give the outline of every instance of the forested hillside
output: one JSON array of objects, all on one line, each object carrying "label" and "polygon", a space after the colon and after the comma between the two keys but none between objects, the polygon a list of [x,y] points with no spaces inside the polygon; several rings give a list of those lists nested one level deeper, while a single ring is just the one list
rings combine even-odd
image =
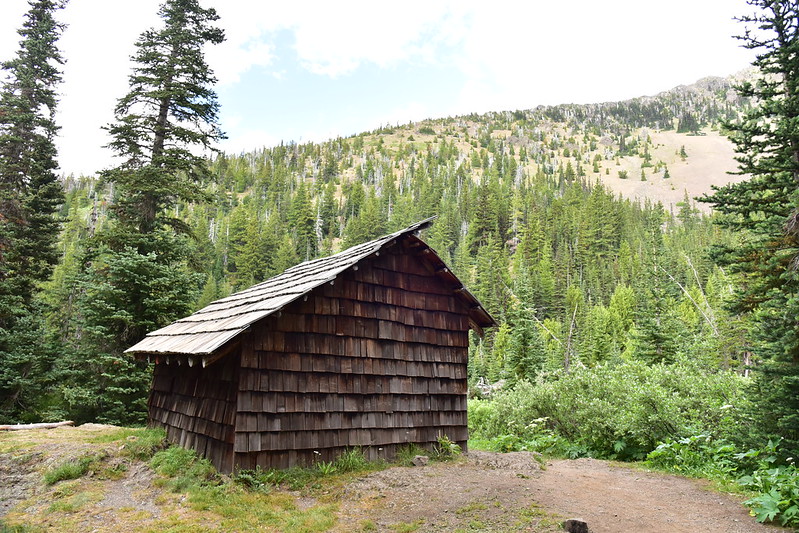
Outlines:
[{"label": "forested hillside", "polygon": [[[653,135],[669,131],[678,140],[705,133],[715,137],[721,120],[734,119],[747,103],[734,96],[729,80],[713,78],[652,97],[616,103],[554,107],[432,120],[397,126],[318,144],[287,143],[242,154],[220,154],[208,162],[210,172],[203,182],[204,200],[171,204],[169,216],[191,228],[170,268],[181,270],[181,286],[152,292],[146,305],[152,310],[141,330],[151,330],[178,317],[157,312],[176,291],[191,295],[187,312],[275,274],[300,261],[329,254],[435,215],[438,219],[425,238],[503,325],[482,339],[473,338],[470,383],[529,380],[562,369],[598,365],[621,358],[654,363],[700,358],[709,369],[742,367],[741,319],[726,315],[721,304],[732,288],[724,272],[708,260],[707,249],[717,243],[733,244],[734,237],[713,226],[683,189],[678,204],[628,200],[614,193],[614,184],[634,180],[669,184],[671,167],[681,165],[684,175],[703,155],[686,153],[683,145],[655,145]],[[59,417],[117,422],[143,421],[148,372],[97,341],[97,329],[108,332],[140,327],[126,314],[132,286],[98,284],[83,266],[92,259],[92,238],[105,226],[114,191],[109,184],[87,177],[65,179],[66,199],[60,213],[66,223],[59,246],[62,258],[41,296],[47,302],[52,364],[42,365],[40,376],[31,375],[4,410],[6,418],[15,420]],[[137,264],[105,264],[104,269],[118,269],[131,285]]]}]

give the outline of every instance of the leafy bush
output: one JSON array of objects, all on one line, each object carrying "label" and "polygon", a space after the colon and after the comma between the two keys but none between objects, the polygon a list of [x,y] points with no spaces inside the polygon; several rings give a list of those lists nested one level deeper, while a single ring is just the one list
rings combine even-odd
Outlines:
[{"label": "leafy bush", "polygon": [[337,469],[335,464],[332,461],[328,462],[322,461],[315,464],[320,476],[329,476],[337,473]]},{"label": "leafy bush", "polygon": [[[491,401],[476,401],[469,402],[469,410],[470,430],[473,436],[470,442],[471,447],[478,449],[482,448],[497,452],[530,451],[551,455],[573,457],[578,457],[586,455],[586,450],[577,444],[571,443],[546,426],[548,420],[546,417],[533,420],[517,433],[507,433],[495,436],[480,438],[481,431],[480,416],[491,412]],[[477,412],[478,423],[472,424],[472,412]]]},{"label": "leafy bush", "polygon": [[470,429],[472,436],[489,440],[509,435],[518,439],[520,443],[533,442],[537,452],[543,446],[572,455],[587,455],[617,459],[642,459],[661,442],[683,438],[712,429],[718,438],[735,431],[733,416],[736,410],[730,406],[742,402],[742,378],[730,372],[711,373],[687,363],[647,365],[638,361],[623,361],[613,365],[591,368],[580,368],[570,373],[556,374],[550,382],[539,383],[519,382],[513,389],[501,392],[492,400],[471,400],[469,407]]},{"label": "leafy bush", "polygon": [[670,440],[661,444],[647,456],[647,463],[654,467],[692,477],[700,477],[719,480],[727,480],[740,467],[736,460],[738,456],[733,445],[723,440],[714,440],[710,435],[702,434],[675,440]]},{"label": "leafy bush", "polygon": [[[736,454],[733,445],[723,440],[715,440],[707,435],[696,435],[690,437],[663,443],[650,453],[647,461],[650,466],[694,477],[701,477],[726,482],[736,482],[741,487],[755,494],[744,503],[751,508],[753,514],[759,522],[777,521],[784,526],[799,528],[799,471],[791,459],[782,459],[778,443],[770,440],[765,447]],[[740,472],[749,472],[741,477]]]},{"label": "leafy bush", "polygon": [[267,493],[270,492],[272,487],[278,485],[282,479],[279,475],[281,471],[275,470],[263,470],[259,465],[254,469],[242,469],[233,473],[232,478],[235,482],[242,485],[248,489],[254,491]]},{"label": "leafy bush", "polygon": [[[757,495],[744,502],[750,509],[759,522],[778,521],[784,526],[799,528],[799,470],[793,462],[786,462],[780,459],[779,442],[770,441],[765,448],[758,450],[750,450],[737,456],[741,461],[756,460],[757,468],[750,474],[741,477],[738,481],[742,486],[757,493]],[[793,457],[787,460],[792,461]]]},{"label": "leafy bush", "polygon": [[436,460],[444,461],[453,459],[459,456],[462,452],[461,446],[450,439],[447,435],[442,434],[437,437],[437,443],[433,448],[433,455]]}]

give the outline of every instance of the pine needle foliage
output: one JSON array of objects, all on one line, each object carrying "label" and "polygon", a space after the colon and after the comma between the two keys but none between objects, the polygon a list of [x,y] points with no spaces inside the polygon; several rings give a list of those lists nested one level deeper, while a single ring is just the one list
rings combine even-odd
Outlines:
[{"label": "pine needle foliage", "polygon": [[748,0],[748,4],[756,10],[755,14],[741,17],[746,29],[741,38],[744,47],[758,51],[754,64],[762,73],[756,80],[744,82],[737,87],[739,94],[756,102],[741,119],[727,124],[738,155],[739,173],[750,177],[745,181],[720,188],[702,200],[713,204],[721,214],[719,224],[743,235],[742,244],[734,247],[717,247],[715,254],[717,260],[738,275],[738,290],[733,306],[734,312],[751,315],[754,324],[749,336],[752,351],[763,364],[758,368],[753,392],[756,398],[753,416],[764,434],[783,437],[789,454],[799,452],[799,331],[796,318],[799,314],[799,273],[796,266],[799,253],[799,1]]},{"label": "pine needle foliage", "polygon": [[21,38],[16,57],[1,64],[4,77],[0,85],[0,418],[18,419],[23,413],[35,410],[38,384],[51,380],[50,368],[52,352],[44,343],[40,307],[34,300],[40,284],[49,277],[59,257],[55,246],[61,226],[57,211],[64,198],[62,188],[57,178],[57,152],[54,141],[59,128],[56,124],[57,93],[63,61],[57,43],[65,26],[56,20],[55,13],[64,7],[65,2],[56,0],[31,0],[22,27],[17,31]]}]

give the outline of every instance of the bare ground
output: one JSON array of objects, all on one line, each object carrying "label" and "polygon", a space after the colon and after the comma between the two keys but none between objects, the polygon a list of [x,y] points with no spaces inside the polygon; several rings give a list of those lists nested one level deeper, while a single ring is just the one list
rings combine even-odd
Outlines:
[{"label": "bare ground", "polygon": [[342,513],[337,531],[357,531],[357,524],[367,518],[377,524],[377,531],[396,531],[396,524],[420,524],[419,531],[558,531],[566,518],[580,518],[586,521],[593,533],[639,531],[651,533],[709,532],[746,533],[784,531],[779,528],[759,524],[752,518],[737,496],[711,491],[705,482],[644,471],[605,461],[590,459],[549,461],[541,466],[531,453],[498,454],[486,452],[471,452],[466,459],[456,463],[441,463],[419,468],[395,468],[372,474],[352,484],[342,500]]},{"label": "bare ground", "polygon": [[[715,492],[704,482],[640,470],[626,465],[590,459],[545,461],[528,451],[503,454],[475,451],[458,460],[419,467],[394,467],[349,480],[324,493],[285,493],[299,508],[310,508],[323,502],[335,504],[336,524],[328,531],[354,533],[361,531],[467,532],[562,531],[562,521],[568,518],[583,518],[594,533],[635,531],[660,532],[717,532],[744,533],[783,531],[778,528],[755,523],[737,496]],[[224,530],[213,516],[190,511],[179,494],[170,494],[154,481],[156,477],[147,464],[137,461],[128,462],[118,478],[89,473],[87,477],[46,487],[41,476],[48,467],[87,453],[105,456],[105,469],[113,468],[121,443],[87,443],[99,435],[120,429],[108,426],[88,425],[78,427],[0,434],[0,530],[4,521],[33,524],[46,531],[163,531],[164,524],[201,527],[205,531]]]},{"label": "bare ground", "polygon": [[[653,174],[651,168],[646,169],[647,181],[640,181],[641,161],[638,157],[620,158],[618,167],[611,161],[603,162],[604,167],[610,170],[606,175],[604,168],[600,174],[589,174],[589,180],[598,179],[611,190],[625,198],[635,201],[642,201],[662,202],[667,210],[676,209],[676,205],[684,200],[686,194],[693,199],[712,192],[712,187],[743,181],[744,177],[728,174],[737,170],[734,147],[731,141],[715,131],[705,130],[702,135],[690,135],[670,131],[654,132],[650,134],[654,147],[651,152],[653,161],[661,161],[667,165],[671,178],[663,180],[663,173]],[[708,204],[697,203],[694,207],[706,213],[711,210]],[[628,179],[619,179],[618,173],[621,169],[629,173]],[[683,160],[679,155],[679,149],[684,147],[688,157]]]}]

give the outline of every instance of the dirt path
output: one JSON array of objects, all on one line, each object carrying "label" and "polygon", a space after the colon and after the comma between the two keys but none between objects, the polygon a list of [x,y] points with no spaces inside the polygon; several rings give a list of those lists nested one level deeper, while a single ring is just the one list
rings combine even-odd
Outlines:
[{"label": "dirt path", "polygon": [[455,464],[436,464],[419,468],[395,468],[371,474],[347,487],[341,503],[342,512],[336,531],[396,531],[400,529],[430,532],[471,531],[528,531],[539,532],[562,531],[558,524],[566,518],[583,518],[593,533],[643,531],[650,533],[710,532],[717,533],[735,533],[778,532],[784,530],[756,523],[736,497],[710,491],[700,482],[674,476],[645,472],[592,459],[550,461],[542,468],[530,453],[499,454],[472,451],[467,459]]},{"label": "dirt path", "polygon": [[645,531],[649,533],[716,532],[737,533],[774,532],[782,529],[758,524],[748,513],[747,509],[734,497],[709,490],[702,482],[678,477],[640,471],[598,460],[582,459],[570,461],[562,460],[550,462],[548,468],[536,479],[532,497],[544,507],[570,517],[580,517],[586,521],[594,533],[613,533],[625,531]]},{"label": "dirt path", "polygon": [[[498,453],[474,451],[455,461],[416,467],[394,467],[312,490],[283,494],[285,506],[302,510],[328,504],[335,514],[334,533],[379,532],[459,533],[474,532],[517,532],[552,533],[562,531],[562,522],[569,518],[584,518],[593,533],[644,531],[648,533],[775,533],[784,530],[756,523],[736,497],[708,490],[703,482],[633,469],[627,466],[592,459],[543,461],[530,452]],[[172,524],[194,524],[206,531],[227,530],[210,515],[192,508],[183,497],[156,483],[154,474],[147,464],[120,456],[127,438],[112,439],[122,428],[89,424],[75,428],[21,432],[0,437],[0,531],[5,516],[14,515],[16,521],[40,526],[45,531],[159,531]],[[43,484],[42,471],[86,454],[105,457],[101,468],[78,479],[49,486]],[[293,526],[282,531],[300,531]]]}]

